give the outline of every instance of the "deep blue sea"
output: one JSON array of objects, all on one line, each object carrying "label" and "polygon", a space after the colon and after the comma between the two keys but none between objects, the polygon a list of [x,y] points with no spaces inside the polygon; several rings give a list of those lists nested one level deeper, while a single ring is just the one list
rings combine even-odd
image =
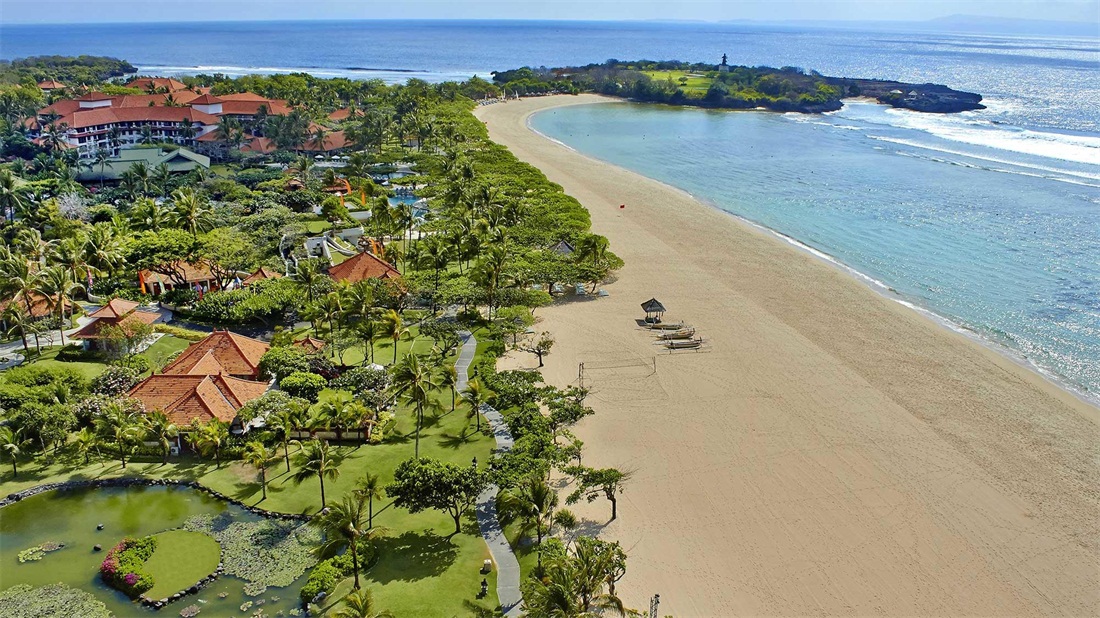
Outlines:
[{"label": "deep blue sea", "polygon": [[921,114],[853,101],[837,113],[818,116],[756,112],[716,112],[637,105],[586,106],[545,112],[532,118],[534,128],[583,152],[677,186],[723,209],[792,238],[892,290],[896,297],[1003,347],[1078,390],[1100,395],[1100,40],[1081,38],[878,32],[715,24],[540,22],[433,22],[428,21],[34,26],[0,26],[0,59],[39,54],[102,54],[125,58],[149,74],[309,72],[322,76],[441,81],[524,65],[551,66],[641,58],[717,61],[726,52],[734,64],[804,67],[833,75],[938,83],[983,94],[988,110],[947,116]]}]

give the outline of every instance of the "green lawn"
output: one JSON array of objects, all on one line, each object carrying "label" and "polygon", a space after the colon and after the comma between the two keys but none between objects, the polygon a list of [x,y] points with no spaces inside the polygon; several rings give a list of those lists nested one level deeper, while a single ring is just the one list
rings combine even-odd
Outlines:
[{"label": "green lawn", "polygon": [[164,366],[167,360],[176,353],[185,349],[190,345],[190,341],[166,334],[161,337],[140,354],[148,359],[150,363],[150,367],[158,369]]},{"label": "green lawn", "polygon": [[[666,81],[671,77],[672,81],[686,93],[696,93],[705,94],[714,80],[710,78],[693,74],[683,71],[645,71],[643,72],[655,81],[662,82]],[[686,78],[686,84],[680,84],[680,78]]]},{"label": "green lawn", "polygon": [[[85,354],[81,351],[79,343],[69,343],[66,347],[57,346],[43,350],[41,356],[34,356],[34,348],[26,363],[49,367],[65,367],[79,370],[88,380],[96,377],[106,369],[107,365],[105,359]],[[148,359],[152,368],[161,368],[173,354],[186,348],[190,342],[170,335],[163,335],[139,355]]]},{"label": "green lawn", "polygon": [[[453,521],[445,514],[433,511],[412,515],[391,505],[390,499],[375,500],[375,526],[384,529],[384,537],[378,541],[380,554],[377,564],[361,576],[364,585],[372,588],[380,607],[400,616],[429,615],[447,616],[476,614],[496,608],[495,575],[489,575],[490,595],[484,599],[475,599],[483,576],[478,570],[489,555],[471,512],[464,522],[462,534],[453,535]],[[47,482],[127,476],[197,480],[218,491],[252,505],[279,512],[314,513],[320,506],[319,482],[314,478],[300,484],[294,483],[281,458],[268,468],[268,499],[262,500],[256,471],[239,462],[230,462],[217,469],[213,461],[187,456],[173,459],[167,466],[155,461],[130,462],[124,471],[116,460],[94,461],[87,466],[63,453],[53,465],[38,459],[22,464],[18,478],[12,478],[10,466],[3,469],[0,480],[6,494]],[[388,484],[398,464],[414,455],[414,417],[404,405],[397,411],[398,429],[382,444],[376,446],[347,444],[334,447],[340,473],[337,479],[326,480],[326,495],[331,501],[351,490],[367,471],[378,475]],[[466,419],[463,405],[451,413],[449,391],[436,395],[446,410],[437,416],[427,415],[421,435],[421,455],[469,466],[474,456],[481,462],[488,462],[494,442],[488,434],[475,432],[473,422]],[[422,346],[426,343],[402,342],[400,346]]]},{"label": "green lawn", "polygon": [[64,350],[63,358],[67,355],[77,350],[79,343],[64,347],[58,346],[44,350],[40,356],[33,356],[35,348],[30,349],[32,356],[28,357],[27,364],[34,364],[49,367],[65,367],[78,370],[88,379],[92,379],[104,371],[106,366],[103,362],[95,361],[81,361],[57,360],[58,355]]},{"label": "green lawn", "polygon": [[217,541],[205,534],[180,530],[172,530],[155,535],[157,546],[153,554],[145,564],[146,569],[154,578],[154,587],[146,593],[147,597],[153,599],[165,598],[177,592],[184,590],[215,571],[220,561],[220,547]]}]

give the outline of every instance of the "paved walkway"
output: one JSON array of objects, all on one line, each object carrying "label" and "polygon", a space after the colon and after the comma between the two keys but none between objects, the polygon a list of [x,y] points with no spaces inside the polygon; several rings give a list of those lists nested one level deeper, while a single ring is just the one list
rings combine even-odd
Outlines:
[{"label": "paved walkway", "polygon": [[[501,528],[496,511],[496,499],[499,489],[496,485],[490,485],[479,496],[476,509],[476,516],[481,533],[487,544],[497,570],[497,587],[498,597],[505,616],[516,618],[521,615],[520,566]],[[476,353],[476,340],[470,332],[460,332],[463,342],[456,365],[457,379],[456,390],[463,390],[467,387],[469,367]],[[515,444],[501,413],[486,404],[480,410],[487,420],[496,440],[497,450],[507,452]]]}]

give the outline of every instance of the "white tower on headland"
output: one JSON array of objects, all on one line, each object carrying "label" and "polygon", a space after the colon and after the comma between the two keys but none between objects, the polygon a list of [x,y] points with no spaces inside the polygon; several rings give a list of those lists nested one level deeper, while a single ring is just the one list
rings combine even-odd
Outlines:
[{"label": "white tower on headland", "polygon": [[726,54],[722,54],[722,63],[718,66],[718,71],[721,73],[725,73],[729,71],[728,59]]}]

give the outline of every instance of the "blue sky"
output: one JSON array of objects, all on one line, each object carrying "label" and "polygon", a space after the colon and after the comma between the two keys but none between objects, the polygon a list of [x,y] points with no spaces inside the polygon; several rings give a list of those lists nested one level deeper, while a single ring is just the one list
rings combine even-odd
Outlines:
[{"label": "blue sky", "polygon": [[403,18],[466,19],[708,20],[713,21],[744,19],[770,21],[799,20],[888,20],[917,21],[958,14],[1011,18],[1100,22],[1100,0],[660,0],[358,0],[0,0],[0,20],[4,23],[58,23],[105,22],[339,19],[399,19]]}]

